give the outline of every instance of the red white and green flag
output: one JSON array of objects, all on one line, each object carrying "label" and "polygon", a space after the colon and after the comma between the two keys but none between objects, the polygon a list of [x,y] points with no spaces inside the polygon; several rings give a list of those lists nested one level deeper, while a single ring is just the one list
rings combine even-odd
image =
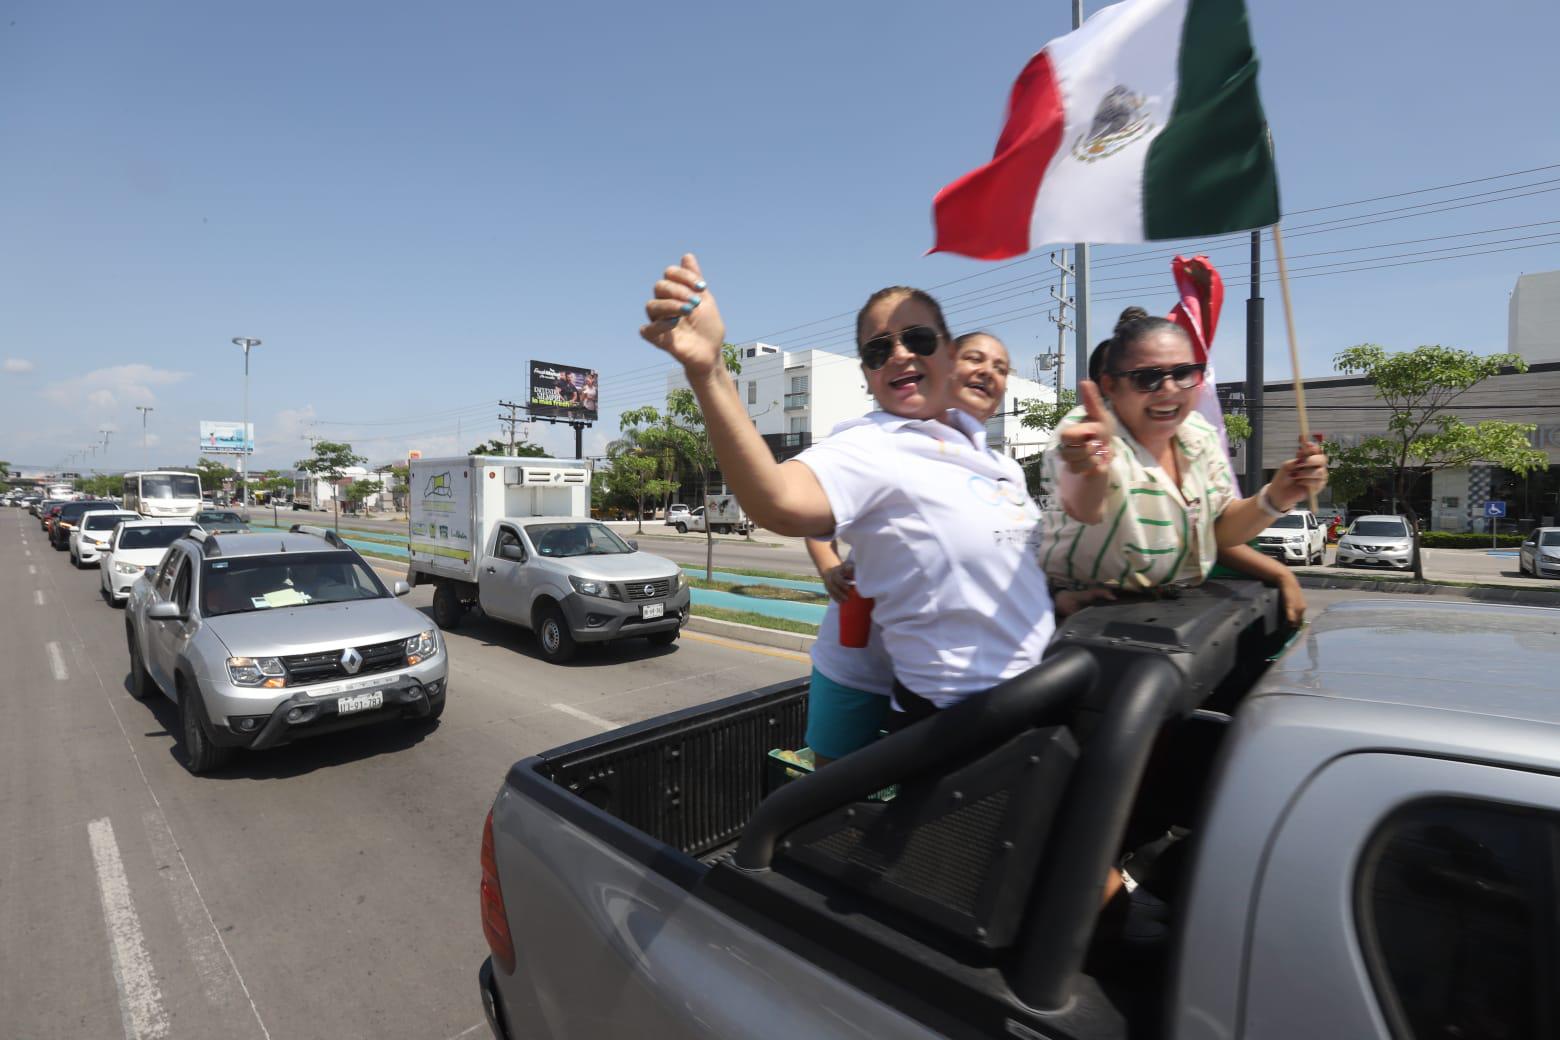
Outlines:
[{"label": "red white and green flag", "polygon": [[1257,87],[1257,64],[1242,0],[1125,0],[1096,12],[1081,28],[1046,45],[1028,64],[1013,87],[1007,120],[991,162],[945,187],[935,199],[936,250],[983,259],[1002,259],[1057,242],[1131,243],[1233,232],[1277,223],[1279,213],[1276,171]]}]

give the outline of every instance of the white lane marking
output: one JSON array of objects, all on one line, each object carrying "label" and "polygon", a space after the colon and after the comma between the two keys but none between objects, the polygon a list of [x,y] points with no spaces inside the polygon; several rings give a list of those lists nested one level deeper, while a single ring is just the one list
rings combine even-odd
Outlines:
[{"label": "white lane marking", "polygon": [[28,565],[28,571],[29,575],[36,575],[37,571],[35,565]]},{"label": "white lane marking", "polygon": [[480,1030],[485,1030],[486,1026],[486,1022],[482,1021],[449,1038],[449,1040],[461,1040]]},{"label": "white lane marking", "polygon": [[237,981],[225,956],[220,937],[206,916],[204,906],[189,874],[185,871],[171,868],[182,863],[182,855],[164,817],[156,810],[144,812],[142,818],[150,849],[162,876],[171,888],[172,902],[193,963],[208,1000],[218,1008],[227,1006],[229,987],[236,987]]},{"label": "white lane marking", "polygon": [[50,640],[46,645],[46,649],[50,658],[51,668],[55,679],[59,681],[66,681],[69,677],[63,654],[58,643]]},{"label": "white lane marking", "polygon": [[584,711],[562,703],[553,703],[549,707],[596,726],[604,730],[619,729],[621,724],[609,721]]},{"label": "white lane marking", "polygon": [[45,603],[43,590],[35,590],[35,604],[41,607]]},{"label": "white lane marking", "polygon": [[30,549],[24,549],[24,556],[29,557],[32,555]]},{"label": "white lane marking", "polygon": [[88,823],[89,838],[97,872],[100,895],[111,944],[115,982],[118,989],[127,1040],[151,1040],[169,1035],[169,1022],[162,1000],[111,824],[106,817]]}]

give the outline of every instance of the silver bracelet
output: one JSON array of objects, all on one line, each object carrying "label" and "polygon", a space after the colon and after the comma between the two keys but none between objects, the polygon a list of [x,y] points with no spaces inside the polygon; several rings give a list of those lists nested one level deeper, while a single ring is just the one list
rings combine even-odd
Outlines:
[{"label": "silver bracelet", "polygon": [[1258,492],[1257,501],[1259,508],[1271,518],[1276,518],[1286,515],[1287,510],[1277,509],[1270,496],[1269,491],[1271,484],[1265,486]]}]

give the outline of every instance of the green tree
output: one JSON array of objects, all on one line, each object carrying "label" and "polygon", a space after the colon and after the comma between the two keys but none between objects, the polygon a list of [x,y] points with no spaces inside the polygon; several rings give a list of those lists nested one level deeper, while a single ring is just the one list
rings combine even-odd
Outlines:
[{"label": "green tree", "polygon": [[218,461],[201,457],[194,467],[200,478],[203,491],[220,491],[225,481],[236,478],[236,470],[229,467]]},{"label": "green tree", "polygon": [[644,501],[647,496],[654,497],[664,493],[670,482],[656,476],[660,466],[659,460],[649,455],[621,454],[609,460],[605,473],[608,493],[633,500],[636,504],[637,533],[642,533],[642,521],[644,510]]},{"label": "green tree", "polygon": [[521,457],[548,457],[549,452],[541,446],[528,441],[519,441],[515,443],[513,452],[511,451],[509,442],[498,438],[494,438],[477,445],[466,454],[475,455],[491,455]]},{"label": "green tree", "polygon": [[381,490],[381,485],[376,480],[360,479],[354,481],[347,486],[344,493],[348,502],[356,511],[361,512],[365,502],[376,493]]},{"label": "green tree", "polygon": [[[334,485],[338,485],[345,475],[345,469],[367,462],[365,457],[355,454],[348,443],[322,440],[314,443],[311,456],[296,462],[296,468],[318,477],[324,477]],[[339,531],[339,494],[332,494],[334,527]]]},{"label": "green tree", "polygon": [[295,488],[294,480],[278,470],[272,469],[263,472],[254,483],[256,488],[266,495],[268,502],[273,506],[273,525],[280,526],[278,511],[278,500],[282,495],[291,493]]},{"label": "green tree", "polygon": [[382,468],[382,472],[388,472],[390,476],[389,486],[395,508],[400,509],[405,508],[404,504],[409,488],[409,463],[398,463]]},{"label": "green tree", "polygon": [[1235,413],[1224,413],[1224,422],[1226,437],[1231,444],[1243,443],[1249,440],[1252,434],[1252,427],[1249,417],[1243,414]]},{"label": "green tree", "polygon": [[[1027,402],[1019,422],[1024,428],[1045,431],[1053,430],[1077,404],[1076,392],[1070,388],[1062,388],[1055,402],[1039,400]],[[1043,457],[1043,451],[1022,460],[1021,467],[1025,474],[1027,489],[1033,498],[1039,499],[1049,494],[1041,478]]]},{"label": "green tree", "polygon": [[[1331,441],[1325,446],[1334,468],[1331,478],[1337,497],[1343,490],[1358,493],[1373,476],[1386,475],[1394,497],[1417,531],[1420,519],[1412,503],[1412,492],[1426,474],[1481,462],[1495,464],[1522,475],[1547,464],[1546,454],[1530,447],[1534,425],[1493,420],[1470,423],[1451,412],[1456,401],[1470,389],[1506,368],[1525,373],[1528,365],[1516,354],[1477,355],[1471,352],[1437,345],[1394,354],[1375,344],[1360,344],[1338,353],[1333,362],[1339,372],[1366,376],[1388,411],[1386,434],[1365,437],[1353,446]],[[1424,578],[1415,534],[1414,569],[1417,578]]]}]

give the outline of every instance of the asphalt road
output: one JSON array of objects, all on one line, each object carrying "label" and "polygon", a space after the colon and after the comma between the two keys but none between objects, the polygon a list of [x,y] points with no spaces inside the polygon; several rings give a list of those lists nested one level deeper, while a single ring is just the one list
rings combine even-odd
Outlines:
[{"label": "asphalt road", "polygon": [[[528,633],[480,619],[447,636],[451,665],[450,703],[439,724],[387,724],[249,756],[218,776],[196,779],[183,767],[173,704],[162,698],[139,704],[128,696],[123,612],[101,602],[96,571],[75,572],[22,509],[0,513],[0,652],[6,662],[7,721],[0,733],[0,1038],[341,1038],[483,1038],[475,971],[486,953],[477,911],[481,822],[509,765],[523,756],[633,721],[806,673],[804,656],[688,633],[675,648],[656,650],[639,641],[588,653],[566,668],[543,664]],[[422,588],[409,601],[426,611],[430,593]]]}]

